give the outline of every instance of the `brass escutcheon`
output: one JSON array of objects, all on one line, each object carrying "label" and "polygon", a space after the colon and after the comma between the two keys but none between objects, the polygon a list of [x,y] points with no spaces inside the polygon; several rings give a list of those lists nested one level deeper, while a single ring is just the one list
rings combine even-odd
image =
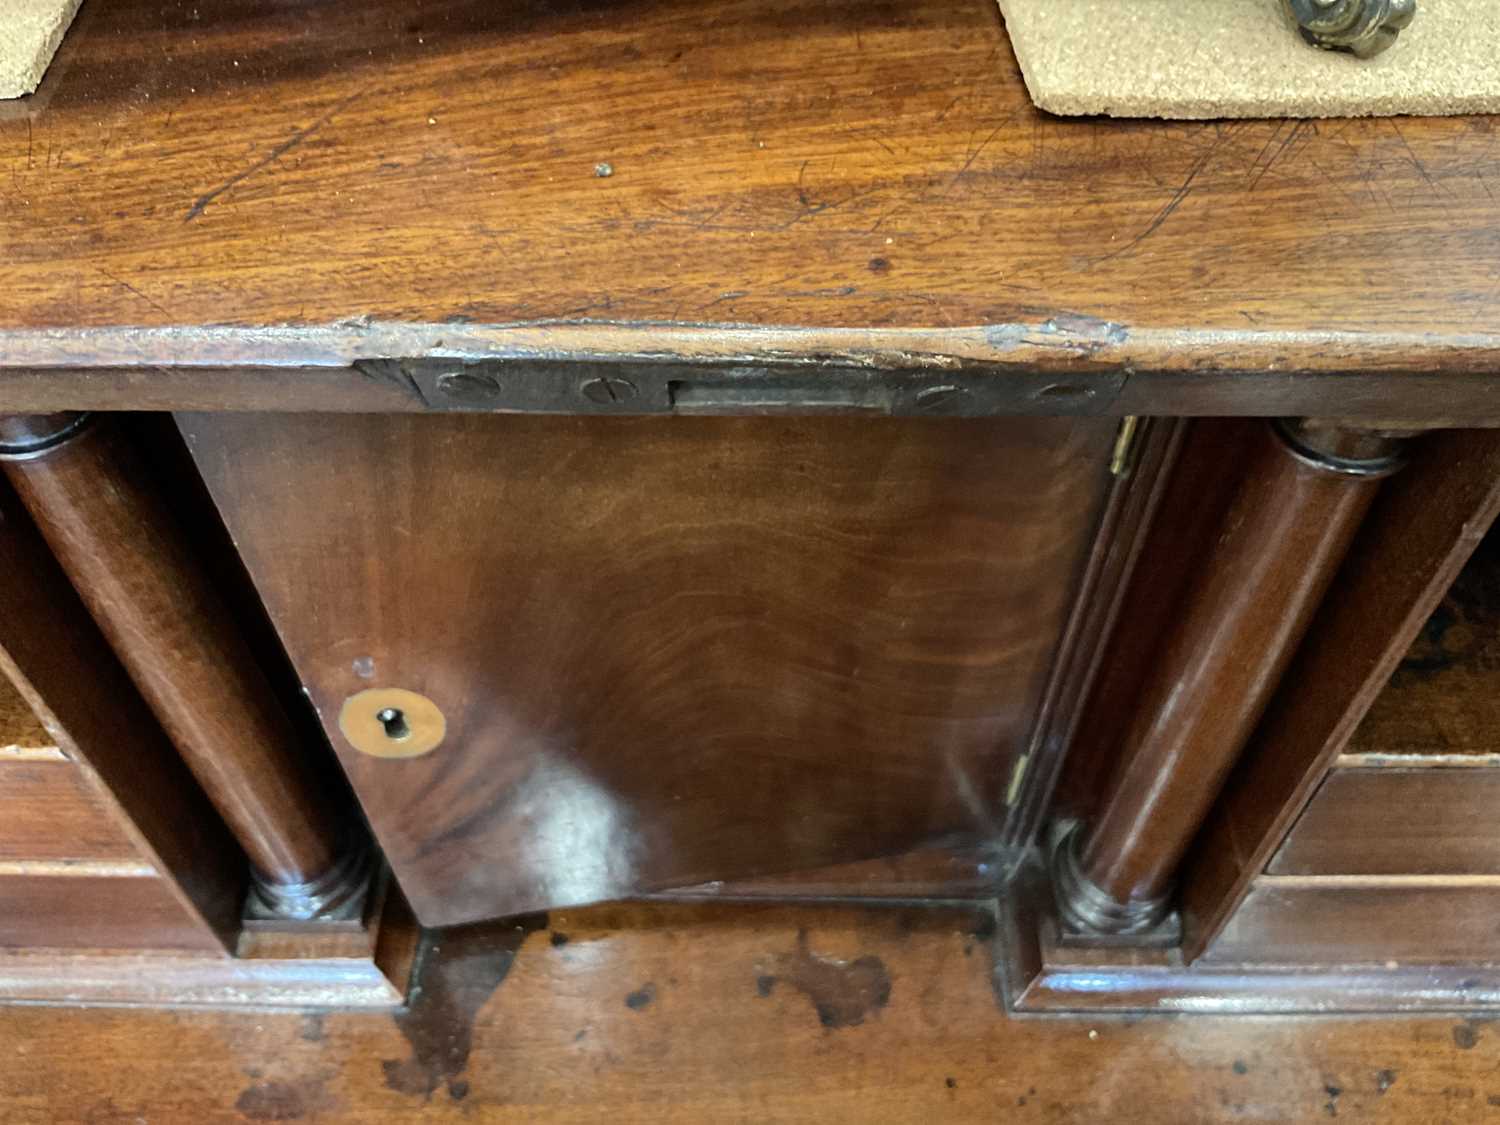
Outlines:
[{"label": "brass escutcheon", "polygon": [[398,688],[373,688],[356,693],[345,700],[339,715],[339,728],[351,745],[361,752],[375,757],[396,759],[417,757],[429,753],[443,741],[447,725],[443,713],[430,699],[418,693]]}]

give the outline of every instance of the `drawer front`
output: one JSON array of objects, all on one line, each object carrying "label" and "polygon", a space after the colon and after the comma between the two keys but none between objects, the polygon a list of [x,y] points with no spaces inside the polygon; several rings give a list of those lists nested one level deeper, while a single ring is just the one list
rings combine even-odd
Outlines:
[{"label": "drawer front", "polygon": [[1332,772],[1290,833],[1267,870],[1271,875],[1500,875],[1500,771],[1480,768],[1443,769],[1345,769]]},{"label": "drawer front", "polygon": [[1397,885],[1362,881],[1356,885],[1335,885],[1333,880],[1261,879],[1200,962],[1274,965],[1385,964],[1475,964],[1500,962],[1500,880],[1481,885],[1460,881]]},{"label": "drawer front", "polygon": [[95,794],[85,773],[71,761],[62,760],[0,761],[0,861],[135,860],[138,852],[103,801]]},{"label": "drawer front", "polygon": [[155,876],[35,875],[0,875],[0,948],[109,949],[184,949],[223,953],[210,932],[177,900],[167,882]]}]

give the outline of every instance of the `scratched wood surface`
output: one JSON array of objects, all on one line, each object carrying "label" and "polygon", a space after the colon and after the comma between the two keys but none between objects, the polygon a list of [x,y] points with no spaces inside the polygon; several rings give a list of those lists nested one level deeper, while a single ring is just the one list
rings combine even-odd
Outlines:
[{"label": "scratched wood surface", "polygon": [[[1311,365],[1335,372],[1368,365],[1492,372],[1500,359],[1500,204],[1494,199],[1500,160],[1490,119],[1176,124],[1057,120],[1030,106],[992,0],[720,0],[455,0],[277,5],[254,0],[95,0],[85,6],[38,94],[0,108],[0,363],[278,361],[392,347],[382,325],[449,322],[449,344],[482,326],[553,321],[931,330],[906,344],[1082,365],[1159,364],[1283,373]],[[788,346],[857,346],[836,334]],[[195,336],[180,327],[231,326]]]},{"label": "scratched wood surface", "polygon": [[976,917],[958,913],[721,907],[594,910],[533,919],[520,928],[450,933],[424,972],[424,991],[410,1012],[397,1015],[151,1012],[0,1008],[0,1115],[9,1125],[292,1122],[478,1121],[489,1122],[983,1122],[1426,1121],[1478,1121],[1500,1104],[1500,1029],[1459,1019],[1006,1019],[988,986],[989,961]]}]

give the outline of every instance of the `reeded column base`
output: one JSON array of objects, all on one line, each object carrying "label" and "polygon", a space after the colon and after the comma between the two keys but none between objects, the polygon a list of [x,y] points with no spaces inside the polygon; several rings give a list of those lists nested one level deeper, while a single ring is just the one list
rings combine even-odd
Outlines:
[{"label": "reeded column base", "polygon": [[1170,896],[1120,903],[1094,884],[1082,870],[1079,853],[1083,825],[1076,821],[1064,821],[1054,827],[1050,844],[1049,867],[1058,918],[1066,932],[1063,937],[1129,939],[1132,943],[1174,940],[1179,928],[1170,910]]},{"label": "reeded column base", "polygon": [[245,909],[245,918],[254,920],[339,921],[359,918],[362,914],[375,868],[369,847],[359,845],[346,849],[337,863],[316,880],[293,884],[274,884],[254,874]]}]

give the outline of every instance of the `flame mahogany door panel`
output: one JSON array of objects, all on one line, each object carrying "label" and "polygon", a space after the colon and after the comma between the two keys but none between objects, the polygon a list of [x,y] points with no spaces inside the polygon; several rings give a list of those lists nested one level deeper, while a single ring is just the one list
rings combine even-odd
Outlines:
[{"label": "flame mahogany door panel", "polygon": [[[1116,421],[1102,418],[903,420],[838,417],[598,418],[465,414],[407,416],[184,414],[177,420],[396,873],[424,923],[443,924],[896,854],[921,844],[998,838],[1005,824],[1007,788],[1031,725],[1099,515]],[[368,688],[405,688],[433,701],[447,724],[441,745],[421,757],[369,757],[346,740],[337,721],[345,699]]]}]

